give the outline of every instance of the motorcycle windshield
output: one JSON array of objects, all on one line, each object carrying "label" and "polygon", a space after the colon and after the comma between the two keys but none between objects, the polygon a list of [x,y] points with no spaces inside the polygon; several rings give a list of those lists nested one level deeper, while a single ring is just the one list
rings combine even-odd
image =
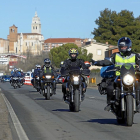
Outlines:
[{"label": "motorcycle windshield", "polygon": [[135,70],[132,64],[128,63],[124,63],[126,64],[123,64],[120,71],[121,75],[122,76],[123,76],[127,73],[132,74],[130,75],[135,75]]},{"label": "motorcycle windshield", "polygon": [[86,76],[90,75],[90,70],[88,69],[80,70],[80,67],[71,67],[70,69],[70,73],[72,73],[74,75],[80,75],[81,74]]},{"label": "motorcycle windshield", "polygon": [[80,75],[81,71],[80,72],[80,67],[70,67],[69,71],[70,69],[69,73],[73,75]]}]

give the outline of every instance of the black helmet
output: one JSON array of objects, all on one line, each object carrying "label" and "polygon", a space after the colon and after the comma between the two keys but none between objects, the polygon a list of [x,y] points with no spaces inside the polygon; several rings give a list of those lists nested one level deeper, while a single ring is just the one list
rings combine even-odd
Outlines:
[{"label": "black helmet", "polygon": [[[76,59],[78,55],[78,50],[74,48],[73,48],[69,50],[69,55],[71,58],[72,59]],[[72,55],[72,54],[76,54],[74,58]]]},{"label": "black helmet", "polygon": [[44,60],[44,64],[46,67],[50,67],[51,62],[49,58],[45,58]]},{"label": "black helmet", "polygon": [[131,51],[132,44],[131,40],[127,37],[123,37],[119,39],[118,44],[118,48],[120,52],[124,54]]}]

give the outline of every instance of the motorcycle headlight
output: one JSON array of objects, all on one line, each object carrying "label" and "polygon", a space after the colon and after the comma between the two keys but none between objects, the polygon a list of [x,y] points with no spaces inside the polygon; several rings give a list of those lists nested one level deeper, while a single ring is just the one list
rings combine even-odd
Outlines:
[{"label": "motorcycle headlight", "polygon": [[126,85],[132,85],[134,81],[134,80],[133,76],[132,76],[128,74],[126,74],[123,78],[123,83]]},{"label": "motorcycle headlight", "polygon": [[51,75],[46,75],[45,77],[48,79],[52,78],[51,77]]},{"label": "motorcycle headlight", "polygon": [[78,85],[79,83],[79,77],[77,76],[73,76],[74,85]]},{"label": "motorcycle headlight", "polygon": [[79,81],[79,77],[73,77],[74,82],[75,81]]}]

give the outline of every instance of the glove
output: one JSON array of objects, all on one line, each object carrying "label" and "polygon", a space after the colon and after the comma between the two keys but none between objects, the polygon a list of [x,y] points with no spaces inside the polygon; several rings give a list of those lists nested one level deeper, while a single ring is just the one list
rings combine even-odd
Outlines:
[{"label": "glove", "polygon": [[92,59],[89,61],[92,62],[92,66],[93,64],[94,66],[96,61]]}]

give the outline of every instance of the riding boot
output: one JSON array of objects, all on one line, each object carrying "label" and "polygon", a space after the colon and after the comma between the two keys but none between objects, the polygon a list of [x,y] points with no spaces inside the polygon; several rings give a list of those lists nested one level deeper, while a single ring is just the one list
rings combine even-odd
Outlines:
[{"label": "riding boot", "polygon": [[43,94],[43,90],[41,88],[39,92],[41,93],[39,94]]},{"label": "riding boot", "polygon": [[56,83],[57,82],[53,81],[53,94],[56,94]]},{"label": "riding boot", "polygon": [[109,95],[107,95],[107,106],[103,109],[106,111],[110,111],[111,109],[111,101],[110,103],[111,99],[111,96]]},{"label": "riding boot", "polygon": [[41,81],[41,87],[42,91],[44,88],[44,84],[42,80]]}]

